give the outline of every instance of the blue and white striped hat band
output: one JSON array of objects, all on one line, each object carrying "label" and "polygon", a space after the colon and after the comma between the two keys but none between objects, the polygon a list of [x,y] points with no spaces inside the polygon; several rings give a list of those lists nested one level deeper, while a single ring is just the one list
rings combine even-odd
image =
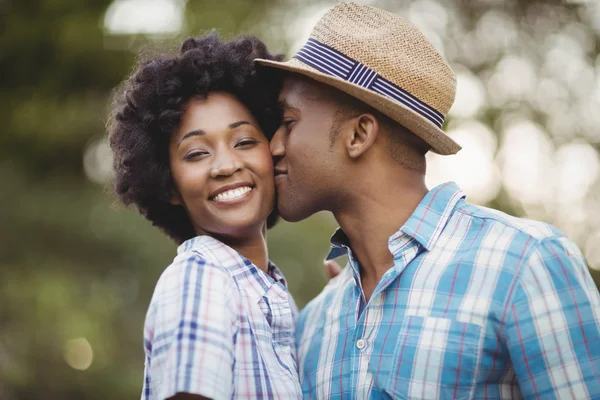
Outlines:
[{"label": "blue and white striped hat band", "polygon": [[375,92],[405,106],[428,120],[440,129],[444,122],[444,115],[406,91],[381,76],[376,72],[365,65],[314,39],[310,38],[307,42],[297,53],[294,58],[325,74],[331,75]]}]

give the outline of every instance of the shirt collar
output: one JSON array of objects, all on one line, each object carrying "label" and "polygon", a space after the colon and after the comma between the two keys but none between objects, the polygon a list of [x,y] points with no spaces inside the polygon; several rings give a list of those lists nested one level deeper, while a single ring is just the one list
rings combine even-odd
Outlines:
[{"label": "shirt collar", "polygon": [[217,265],[225,268],[229,271],[236,282],[247,291],[250,296],[258,301],[269,292],[272,287],[277,286],[276,283],[280,283],[287,290],[287,283],[282,273],[277,266],[270,261],[268,267],[268,274],[261,270],[250,261],[235,250],[217,239],[210,236],[202,235],[187,240],[178,247],[177,252],[179,254],[192,251],[196,252],[203,258]]},{"label": "shirt collar", "polygon": [[[431,250],[452,214],[459,200],[464,199],[466,196],[454,182],[447,182],[436,187],[429,191],[403,226],[388,239],[388,246],[393,253],[398,249],[397,243],[405,242],[401,239],[406,235],[414,239],[427,250]],[[349,247],[349,242],[347,236],[339,227],[330,239],[332,247],[327,257],[327,260],[333,259],[346,254]]]}]

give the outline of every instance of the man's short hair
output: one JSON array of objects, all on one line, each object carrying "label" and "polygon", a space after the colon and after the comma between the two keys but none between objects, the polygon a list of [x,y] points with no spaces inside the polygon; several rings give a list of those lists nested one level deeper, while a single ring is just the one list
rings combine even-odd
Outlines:
[{"label": "man's short hair", "polygon": [[425,169],[426,165],[424,156],[430,148],[427,143],[402,125],[369,105],[343,92],[333,89],[332,92],[336,106],[332,128],[330,132],[330,146],[332,147],[339,134],[341,123],[349,119],[354,118],[366,113],[372,114],[378,120],[380,127],[389,137],[388,148],[393,159],[405,168],[415,171],[425,173]]}]

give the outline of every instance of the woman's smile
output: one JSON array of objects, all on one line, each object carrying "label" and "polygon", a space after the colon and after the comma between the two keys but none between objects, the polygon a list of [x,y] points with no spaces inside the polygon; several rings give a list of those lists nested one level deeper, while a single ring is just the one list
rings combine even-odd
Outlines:
[{"label": "woman's smile", "polygon": [[221,190],[215,195],[211,196],[210,200],[214,202],[218,206],[228,206],[237,205],[248,200],[252,196],[254,187],[249,185],[244,185],[242,186],[237,186],[233,188]]}]

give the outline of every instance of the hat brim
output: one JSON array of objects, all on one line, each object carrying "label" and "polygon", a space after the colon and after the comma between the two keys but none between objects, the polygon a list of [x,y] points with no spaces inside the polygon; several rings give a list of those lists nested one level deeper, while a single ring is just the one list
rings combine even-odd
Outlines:
[{"label": "hat brim", "polygon": [[442,130],[429,121],[405,106],[386,97],[367,89],[334,76],[323,73],[307,65],[296,59],[292,59],[286,62],[280,62],[262,59],[254,59],[261,65],[300,74],[336,88],[358,99],[371,106],[405,127],[430,145],[432,151],[441,155],[447,155],[456,154],[462,147],[452,139]]}]

